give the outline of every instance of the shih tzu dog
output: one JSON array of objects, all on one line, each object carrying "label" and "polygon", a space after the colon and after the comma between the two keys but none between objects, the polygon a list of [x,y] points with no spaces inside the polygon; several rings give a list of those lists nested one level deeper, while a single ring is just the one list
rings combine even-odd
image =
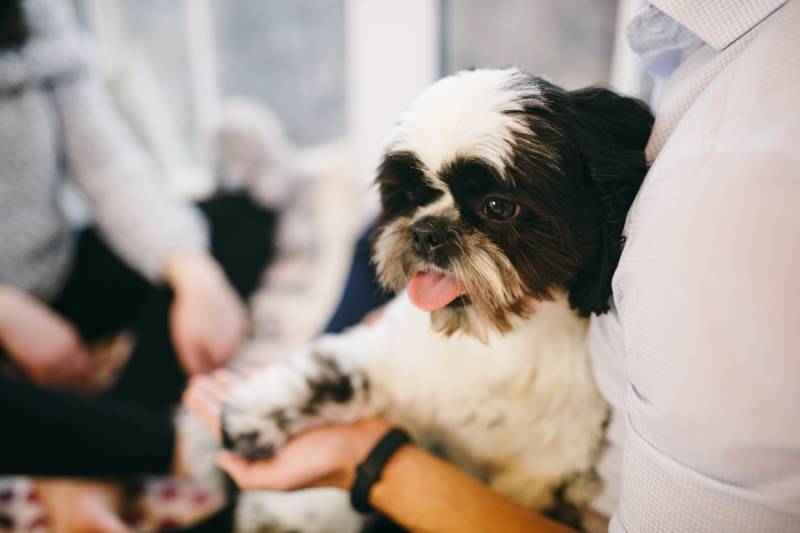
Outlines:
[{"label": "shih tzu dog", "polygon": [[612,276],[623,246],[622,229],[629,208],[648,169],[643,152],[654,119],[643,103],[597,87],[570,92],[516,69],[463,71],[433,84],[415,100],[390,135],[377,178],[382,204],[380,223],[374,238],[374,260],[382,284],[398,293],[375,325],[356,327],[341,335],[325,336],[232,389],[222,419],[225,446],[251,459],[272,457],[290,437],[318,424],[346,422],[377,414],[409,432],[416,441],[477,476],[502,495],[528,508],[547,511],[561,504],[580,507],[596,494],[593,470],[608,409],[594,384],[584,348],[588,315],[608,310]]}]

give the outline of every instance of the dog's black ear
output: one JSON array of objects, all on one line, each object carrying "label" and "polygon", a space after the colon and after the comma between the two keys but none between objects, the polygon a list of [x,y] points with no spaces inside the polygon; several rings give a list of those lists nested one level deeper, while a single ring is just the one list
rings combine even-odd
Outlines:
[{"label": "dog's black ear", "polygon": [[588,180],[587,186],[595,203],[595,214],[599,228],[598,239],[589,256],[569,286],[571,304],[583,316],[608,311],[612,278],[621,254],[623,242],[622,231],[628,211],[648,170],[644,152],[653,124],[653,117],[647,105],[639,100],[623,96],[603,88],[591,87],[568,93],[574,109],[577,141],[583,160],[583,174]]}]

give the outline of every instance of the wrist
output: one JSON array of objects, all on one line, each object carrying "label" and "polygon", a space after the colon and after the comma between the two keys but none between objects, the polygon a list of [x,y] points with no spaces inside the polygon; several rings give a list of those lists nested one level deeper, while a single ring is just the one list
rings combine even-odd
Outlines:
[{"label": "wrist", "polygon": [[177,252],[167,257],[164,264],[163,277],[175,293],[186,292],[194,288],[212,283],[216,284],[222,281],[227,281],[223,271],[214,258],[203,250]]},{"label": "wrist", "polygon": [[400,429],[394,428],[386,432],[369,452],[365,459],[355,468],[355,477],[351,484],[350,493],[350,501],[355,510],[362,513],[367,513],[374,510],[370,498],[370,494],[373,488],[382,479],[385,468],[391,461],[394,455],[410,443],[409,435]]},{"label": "wrist", "polygon": [[355,422],[350,427],[349,438],[344,440],[343,445],[347,457],[343,470],[339,476],[338,487],[350,491],[356,476],[356,469],[367,457],[372,449],[392,427],[383,420],[378,418],[371,418]]}]

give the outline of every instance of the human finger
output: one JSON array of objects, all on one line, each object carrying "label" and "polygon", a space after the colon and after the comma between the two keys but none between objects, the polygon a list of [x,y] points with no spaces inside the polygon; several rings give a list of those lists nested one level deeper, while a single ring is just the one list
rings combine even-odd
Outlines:
[{"label": "human finger", "polygon": [[283,490],[285,485],[278,483],[278,477],[279,473],[274,472],[273,460],[262,460],[257,462],[251,463],[233,452],[223,451],[217,455],[217,466],[228,474],[240,489],[246,490],[251,489],[278,490]]},{"label": "human finger", "polygon": [[201,339],[194,339],[186,343],[185,348],[185,357],[182,358],[182,362],[185,360],[187,373],[191,376],[208,373],[215,368],[211,354]]},{"label": "human finger", "polygon": [[242,377],[238,374],[226,368],[221,368],[212,372],[210,376],[219,389],[223,392],[226,392],[234,386],[242,381]]},{"label": "human finger", "polygon": [[199,345],[181,336],[176,336],[174,343],[180,365],[187,375],[192,376],[202,373],[204,368],[202,352]]},{"label": "human finger", "polygon": [[218,454],[217,465],[228,474],[241,489],[248,490],[276,490],[283,491],[299,489],[308,486],[303,476],[298,476],[306,465],[297,463],[294,459],[281,453],[269,460],[248,461],[237,454],[229,451],[223,451]]},{"label": "human finger", "polygon": [[220,428],[220,419],[222,411],[222,399],[213,389],[200,382],[200,378],[209,379],[201,376],[192,380],[184,393],[182,400],[184,407],[200,419],[203,423],[213,434],[219,438],[221,433]]},{"label": "human finger", "polygon": [[219,404],[223,403],[227,396],[227,392],[230,387],[221,382],[216,378],[214,376],[214,371],[210,374],[201,374],[193,377],[192,382],[196,390],[207,396],[212,400]]}]

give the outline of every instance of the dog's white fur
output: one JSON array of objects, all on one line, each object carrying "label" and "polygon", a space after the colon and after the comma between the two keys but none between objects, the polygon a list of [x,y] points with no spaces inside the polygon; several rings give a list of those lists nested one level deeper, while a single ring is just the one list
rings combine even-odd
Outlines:
[{"label": "dog's white fur", "polygon": [[[480,158],[491,163],[502,177],[511,159],[514,148],[512,133],[524,131],[525,125],[521,120],[508,112],[521,112],[520,99],[535,101],[538,94],[535,87],[527,87],[521,91],[509,92],[509,82],[520,72],[514,68],[501,70],[478,70],[460,73],[440,80],[421,93],[410,105],[386,140],[387,148],[396,151],[404,150],[415,153],[430,172],[431,183],[436,189],[436,173],[446,163],[462,155],[467,155]],[[558,157],[555,151],[540,148],[543,159],[556,164]]]},{"label": "dog's white fur", "polygon": [[[572,481],[567,498],[574,503],[587,502],[595,493],[590,474],[608,407],[594,386],[584,347],[586,321],[577,317],[564,298],[537,304],[533,319],[518,321],[510,334],[491,334],[486,343],[467,335],[445,337],[432,331],[428,314],[415,309],[404,294],[390,303],[381,319],[371,327],[359,326],[340,336],[326,336],[235,388],[228,402],[240,412],[227,421],[230,430],[247,431],[258,428],[264,440],[279,446],[289,436],[323,422],[349,422],[378,412],[393,424],[408,429],[417,442],[443,452],[447,459],[489,483],[492,488],[517,503],[535,510],[551,506],[553,490],[565,481]],[[313,417],[298,413],[312,393],[304,379],[318,374],[314,352],[330,355],[344,373],[369,379],[369,395],[362,390],[346,403],[327,402]],[[252,510],[239,521],[241,530],[255,531],[265,520],[282,527],[295,522],[298,509],[326,506],[328,516],[337,516],[341,527],[354,522],[346,499],[297,494],[291,512],[263,495],[247,504]],[[281,411],[298,417],[287,432],[269,424],[261,415]],[[328,531],[309,524],[301,531]]]},{"label": "dog's white fur", "polygon": [[[342,335],[326,336],[233,389],[228,403],[238,408],[227,422],[229,428],[239,433],[257,429],[266,443],[281,445],[287,437],[322,422],[350,422],[379,412],[394,424],[409,430],[417,442],[445,451],[447,458],[485,480],[495,489],[522,505],[538,509],[549,505],[552,490],[565,479],[565,473],[588,473],[593,463],[607,407],[594,386],[584,349],[586,321],[577,317],[564,298],[537,304],[533,319],[519,320],[511,334],[491,334],[486,343],[466,335],[445,337],[432,331],[427,313],[415,309],[404,293],[390,304],[379,321],[372,326],[359,326]],[[291,415],[308,402],[312,393],[305,379],[317,375],[315,353],[329,355],[346,375],[363,375],[369,382],[369,395],[362,391],[347,403],[328,402],[316,416],[300,416],[288,432],[267,424],[262,414],[286,411]]]},{"label": "dog's white fur", "polygon": [[[418,443],[431,446],[451,461],[478,476],[501,494],[526,507],[541,509],[553,504],[553,490],[568,481],[568,499],[574,503],[586,502],[592,491],[576,480],[588,479],[599,445],[607,407],[593,383],[584,344],[587,322],[575,314],[562,292],[551,301],[534,302],[531,318],[513,318],[511,331],[501,335],[487,326],[477,336],[458,332],[448,337],[433,330],[430,315],[413,307],[404,291],[390,303],[379,321],[371,327],[359,326],[339,336],[326,336],[257,374],[231,391],[223,424],[230,435],[250,434],[256,444],[277,449],[291,436],[323,422],[348,422],[377,413],[410,432]],[[516,70],[479,71],[442,80],[423,93],[406,114],[388,140],[389,149],[414,151],[432,173],[428,177],[430,184],[446,193],[434,204],[419,208],[412,218],[453,208],[447,186],[433,172],[458,155],[477,155],[495,165],[501,174],[515,148],[510,133],[523,125],[505,112],[519,105],[506,89]],[[347,377],[353,392],[344,402],[330,399],[315,404],[314,410],[303,409],[313,402],[314,382]],[[496,265],[474,265],[488,277],[487,290],[503,293],[504,279],[491,280]],[[558,157],[543,147],[539,148],[544,159]],[[271,522],[284,522],[279,512],[270,514]],[[379,241],[377,262],[393,260],[382,256]],[[449,135],[442,135],[441,124],[448,124]],[[350,512],[340,500],[342,517]],[[428,120],[439,125],[437,129],[428,128]],[[477,313],[469,322],[480,322]]]}]

